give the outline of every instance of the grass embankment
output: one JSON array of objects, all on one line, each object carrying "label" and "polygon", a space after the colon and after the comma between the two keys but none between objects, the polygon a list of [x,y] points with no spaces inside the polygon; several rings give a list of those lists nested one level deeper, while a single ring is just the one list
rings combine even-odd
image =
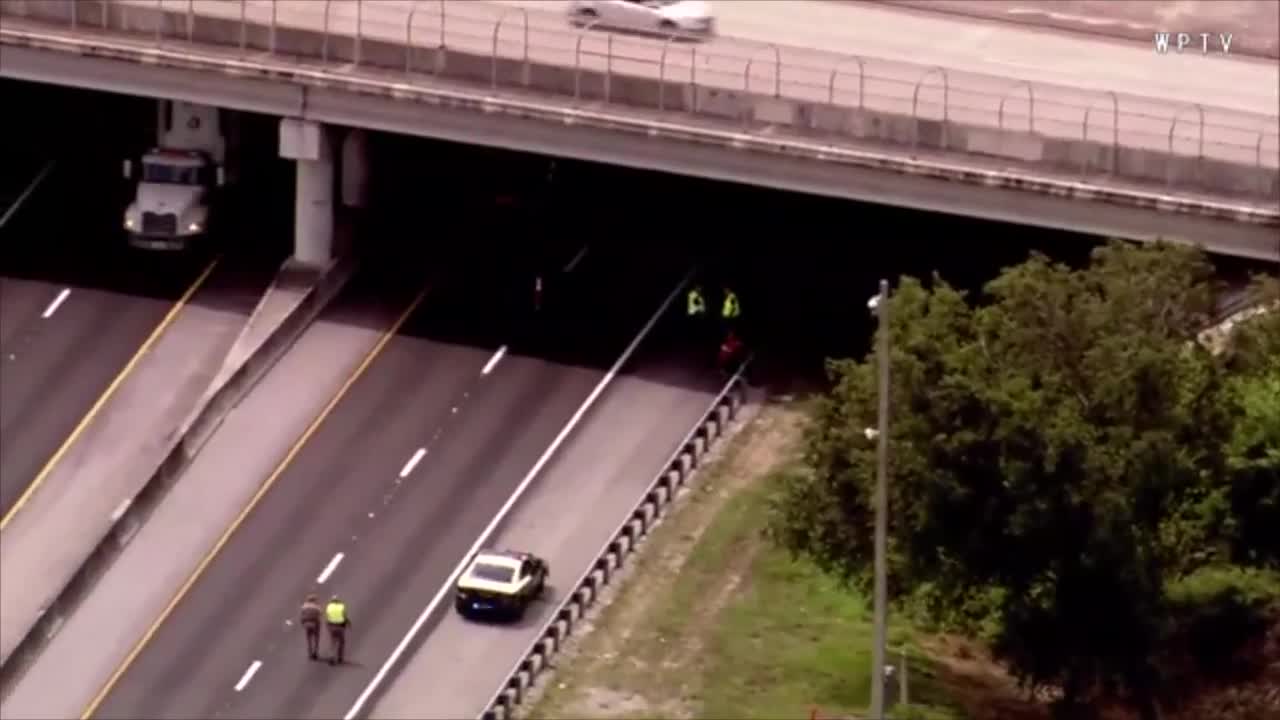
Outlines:
[{"label": "grass embankment", "polygon": [[[548,688],[526,715],[533,718],[805,718],[816,705],[824,717],[858,715],[868,704],[871,630],[868,602],[807,562],[794,560],[764,538],[772,480],[796,465],[804,414],[796,404],[766,405],[699,475],[689,495],[632,560],[625,581],[604,594],[604,608],[588,633],[570,646]],[[891,629],[890,648],[908,647],[911,708],[897,708],[897,718],[958,718],[971,716],[960,707],[991,702],[981,689],[987,683],[1007,694],[1008,682],[977,660],[965,660],[982,679],[975,685],[955,664],[929,659],[920,647],[943,648],[942,644],[900,624]]]}]

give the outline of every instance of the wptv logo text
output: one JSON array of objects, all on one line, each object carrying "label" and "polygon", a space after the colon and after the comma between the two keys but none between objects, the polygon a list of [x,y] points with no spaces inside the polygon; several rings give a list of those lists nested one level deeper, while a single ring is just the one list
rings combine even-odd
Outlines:
[{"label": "wptv logo text", "polygon": [[1233,33],[1227,32],[1161,32],[1154,33],[1154,41],[1156,52],[1160,54],[1166,54],[1172,51],[1178,54],[1186,52],[1198,52],[1204,55],[1215,54],[1230,55],[1233,39]]}]

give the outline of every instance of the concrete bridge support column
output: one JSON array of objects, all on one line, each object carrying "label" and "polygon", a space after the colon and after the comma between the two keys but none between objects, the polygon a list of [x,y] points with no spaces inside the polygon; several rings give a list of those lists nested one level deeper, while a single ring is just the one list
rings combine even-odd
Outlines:
[{"label": "concrete bridge support column", "polygon": [[296,160],[295,229],[294,260],[304,265],[316,267],[327,265],[334,257],[335,214],[334,201],[335,167],[328,128],[318,123],[290,118],[283,118],[280,127],[280,157]]}]

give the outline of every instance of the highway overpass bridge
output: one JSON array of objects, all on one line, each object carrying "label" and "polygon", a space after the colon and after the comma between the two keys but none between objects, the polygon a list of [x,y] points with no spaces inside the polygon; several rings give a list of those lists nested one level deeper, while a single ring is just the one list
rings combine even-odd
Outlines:
[{"label": "highway overpass bridge", "polygon": [[[719,39],[707,44],[572,30],[560,15],[527,8],[522,3],[317,0],[266,2],[227,0],[3,0],[0,76],[138,95],[191,101],[282,117],[281,154],[299,160],[299,192],[325,187],[334,170],[327,125],[390,131],[1027,224],[1137,239],[1165,238],[1197,243],[1219,253],[1280,262],[1280,158],[1274,65],[1233,62],[1199,74],[1215,87],[1242,84],[1219,109],[1167,90],[1159,98],[980,75],[963,68],[840,55],[841,37],[816,36],[802,48],[769,41],[770,23],[841,24],[829,15],[855,11],[833,2],[813,18],[818,2],[720,4],[723,13],[774,13],[752,40]],[[299,198],[299,256],[318,259],[331,254],[332,223],[328,195]],[[1196,70],[1187,59],[1151,56],[1187,78]],[[916,54],[927,57],[929,41],[921,38]]]}]

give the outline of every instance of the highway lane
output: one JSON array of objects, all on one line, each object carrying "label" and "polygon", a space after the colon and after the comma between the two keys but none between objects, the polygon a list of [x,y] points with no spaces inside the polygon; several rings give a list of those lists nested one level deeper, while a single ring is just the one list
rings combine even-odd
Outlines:
[{"label": "highway lane", "polygon": [[550,463],[533,491],[519,504],[489,545],[530,551],[548,559],[552,571],[546,599],[534,605],[520,622],[510,625],[467,621],[458,617],[447,602],[441,610],[443,617],[391,683],[376,690],[362,709],[362,718],[477,718],[549,618],[623,522],[692,427],[704,415],[723,380],[678,335],[678,322],[660,326],[600,399],[588,420]]},{"label": "highway lane", "polygon": [[30,334],[38,319],[51,308],[56,312],[59,297],[62,289],[53,284],[0,276],[0,353],[19,338]]},{"label": "highway lane", "polygon": [[[208,263],[208,258],[196,256],[153,256],[130,251],[114,231],[118,209],[109,192],[98,195],[88,190],[102,179],[102,168],[69,162],[60,164],[5,228],[0,257],[0,513],[6,513],[159,324]],[[60,207],[67,197],[85,198],[75,213]]]},{"label": "highway lane", "polygon": [[[681,79],[695,75],[698,85],[739,92],[746,85],[760,93],[776,89],[787,98],[838,103],[898,113],[913,113],[917,83],[926,83],[918,98],[920,115],[942,117],[942,86],[934,67],[949,69],[948,117],[954,121],[992,127],[1026,125],[1030,106],[1022,81],[1044,83],[1035,90],[1035,131],[1044,135],[1079,139],[1084,109],[1095,108],[1090,137],[1110,131],[1108,91],[1124,94],[1119,141],[1122,145],[1167,151],[1170,122],[1182,106],[1205,104],[1205,155],[1253,164],[1256,160],[1258,131],[1272,131],[1280,90],[1280,69],[1274,64],[1236,58],[1166,55],[1109,42],[817,0],[716,2],[721,37],[696,48],[682,46],[664,53],[663,40],[573,30],[563,15],[564,1],[522,0],[447,4],[443,31],[437,8],[400,0],[365,4],[359,14],[354,3],[321,4],[287,0],[274,6],[277,24],[321,30],[327,6],[330,33],[362,36],[404,44],[412,8],[415,44],[431,48],[443,42],[450,49],[483,55],[493,54],[495,25],[503,19],[496,46],[499,56],[618,73]],[[192,6],[196,14],[239,20],[240,4],[203,1]],[[1182,118],[1175,150],[1194,152],[1195,122]],[[273,21],[272,5],[251,3],[245,10],[250,21],[266,25]],[[1264,144],[1264,161],[1274,167],[1279,150],[1274,138]],[[186,13],[186,0],[166,0],[166,8]],[[854,55],[864,59],[862,98]],[[782,58],[781,79],[773,69],[776,57]],[[1003,119],[997,109],[1008,98]],[[153,7],[148,0],[125,1]],[[614,60],[604,58],[611,47]]]},{"label": "highway lane", "polygon": [[298,439],[350,381],[421,288],[422,274],[397,272],[397,267],[366,262],[285,354],[224,419],[111,566],[4,697],[0,716],[20,718],[66,718],[78,716],[123,660]]},{"label": "highway lane", "polygon": [[[489,521],[657,306],[673,290],[684,268],[651,248],[593,247],[572,272],[555,305],[546,306],[541,323],[511,309],[515,296],[499,287],[486,265],[439,287],[322,425],[109,692],[94,717],[335,717],[344,713]],[[304,593],[340,591],[349,601],[353,619],[347,667],[334,668],[306,661],[300,634],[289,624]],[[234,688],[255,661],[262,663],[240,691]],[[342,557],[322,584],[317,578],[341,551]]]}]

